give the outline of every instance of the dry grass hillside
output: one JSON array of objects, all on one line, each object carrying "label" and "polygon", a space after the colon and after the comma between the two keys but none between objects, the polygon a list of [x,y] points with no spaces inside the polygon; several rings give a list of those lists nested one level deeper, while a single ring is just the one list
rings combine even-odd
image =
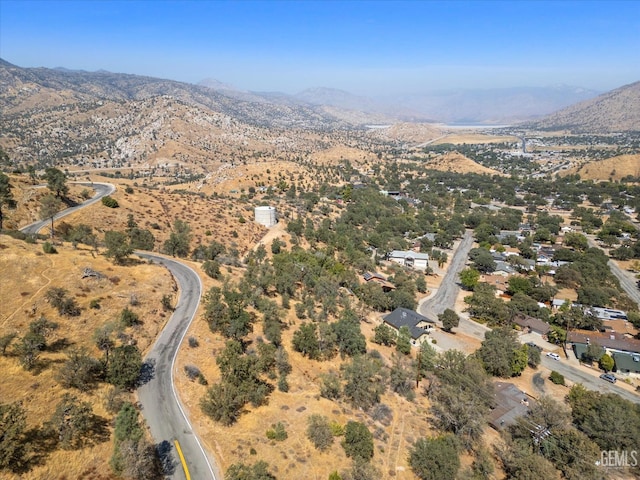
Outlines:
[{"label": "dry grass hillside", "polygon": [[431,124],[397,123],[385,128],[372,129],[369,134],[373,137],[389,141],[398,141],[419,144],[430,141],[442,135],[443,133],[440,127],[436,124]]},{"label": "dry grass hillside", "polygon": [[[111,196],[119,202],[119,208],[109,208],[98,202],[54,222],[54,228],[61,226],[63,222],[70,225],[86,224],[92,226],[97,233],[100,241],[104,232],[110,230],[125,231],[129,213],[141,228],[150,230],[156,239],[156,250],[160,249],[171,233],[174,219],[180,219],[188,223],[192,230],[192,248],[200,244],[208,244],[214,239],[222,242],[230,248],[236,248],[240,254],[246,253],[266,232],[265,228],[253,222],[253,208],[252,204],[184,191],[173,191],[168,188],[157,188],[133,187],[133,193],[126,193],[126,186],[131,187],[132,181],[110,179],[93,176],[94,181],[110,182],[116,184],[116,192]],[[47,192],[47,188],[38,188],[12,178],[13,192],[18,205],[17,210],[7,210],[5,223],[8,228],[18,228],[38,219],[39,203],[37,199]],[[82,190],[87,187],[73,186],[72,191]],[[45,227],[41,233],[49,233]]]},{"label": "dry grass hillside", "polygon": [[327,165],[335,165],[348,160],[354,165],[360,165],[364,163],[372,162],[376,162],[376,155],[370,151],[351,147],[341,146],[337,146],[327,149],[318,151],[310,155],[309,159],[316,164]]},{"label": "dry grass hillside", "polygon": [[640,82],[635,82],[603,94],[595,98],[572,105],[548,116],[541,120],[528,124],[528,126],[544,130],[569,130],[573,132],[592,133],[598,133],[628,131],[638,131],[640,124]]},{"label": "dry grass hillside", "polygon": [[[0,239],[0,270],[12,273],[0,276],[0,291],[2,295],[0,306],[0,336],[16,332],[19,337],[26,333],[29,323],[43,316],[59,325],[46,340],[49,346],[40,356],[34,370],[30,373],[21,367],[14,349],[17,340],[8,348],[6,356],[0,356],[0,369],[3,373],[0,385],[0,403],[21,402],[26,411],[28,429],[40,429],[51,416],[64,393],[69,392],[92,405],[94,414],[100,418],[102,430],[88,445],[78,450],[63,450],[37,436],[33,436],[32,469],[17,476],[3,473],[2,479],[111,479],[108,461],[113,448],[110,436],[113,415],[106,410],[104,399],[109,387],[104,383],[85,393],[72,389],[63,389],[55,377],[71,349],[86,348],[91,356],[102,359],[102,353],[95,346],[92,339],[95,329],[116,321],[125,306],[136,312],[142,321],[139,325],[122,329],[121,341],[134,342],[144,351],[154,340],[168,318],[161,305],[162,295],[171,294],[175,300],[175,283],[166,269],[144,262],[135,262],[127,266],[116,266],[104,257],[84,248],[75,249],[69,245],[58,246],[58,254],[43,254],[41,245],[27,243],[2,235]],[[53,287],[64,288],[80,307],[81,315],[72,317],[62,316],[46,300],[46,292]],[[86,266],[102,274],[104,278],[81,278]],[[99,308],[90,308],[91,301],[99,303]]]},{"label": "dry grass hillside", "polygon": [[599,181],[615,180],[619,180],[627,176],[640,177],[640,155],[623,155],[598,161],[591,161],[581,166],[567,171],[567,174],[579,174],[582,179]]},{"label": "dry grass hillside", "polygon": [[[224,338],[211,333],[204,319],[196,318],[187,335],[196,337],[201,344],[195,348],[183,348],[178,359],[176,381],[191,418],[207,447],[213,452],[223,472],[232,464],[241,462],[250,463],[260,460],[268,461],[271,471],[280,479],[327,479],[331,472],[347,470],[351,464],[340,445],[341,437],[336,437],[331,447],[323,452],[316,450],[306,436],[307,420],[313,414],[323,415],[344,426],[348,420],[364,422],[375,436],[375,453],[372,462],[380,471],[383,478],[416,480],[407,463],[409,447],[419,438],[433,433],[427,417],[428,401],[418,390],[417,400],[410,402],[397,394],[388,392],[380,400],[394,411],[390,421],[375,421],[368,414],[342,402],[334,402],[320,396],[319,386],[322,374],[338,370],[339,360],[325,362],[313,361],[292,350],[291,340],[301,321],[296,318],[293,308],[287,313],[286,322],[290,327],[282,333],[293,370],[288,376],[289,390],[286,394],[275,389],[267,404],[257,408],[247,405],[247,410],[233,426],[225,427],[208,419],[201,411],[199,402],[208,387],[189,381],[184,372],[184,365],[194,365],[201,369],[210,386],[221,378],[214,356],[224,348]],[[266,431],[279,421],[285,425],[288,438],[281,442],[267,439]],[[373,329],[379,320],[374,314],[361,326],[367,339],[373,338]],[[369,343],[368,348],[378,350],[390,365],[394,349]],[[249,349],[255,348],[256,339],[262,335],[261,327],[256,327],[252,334]]]},{"label": "dry grass hillside", "polygon": [[[3,228],[10,229],[17,229],[31,223],[39,220],[40,199],[51,192],[48,189],[34,184],[30,179],[22,175],[9,175],[12,195],[16,203],[16,208],[11,209],[4,206],[3,211],[4,219]],[[68,201],[71,203],[79,203],[83,201],[81,193],[87,188],[70,182],[68,184],[69,188]]]},{"label": "dry grass hillside", "polygon": [[433,145],[444,144],[453,144],[457,145],[462,144],[484,144],[510,142],[520,142],[519,138],[512,136],[489,135],[470,131],[468,132],[458,132],[450,133],[443,137],[433,142]]},{"label": "dry grass hillside", "polygon": [[425,159],[425,167],[437,170],[460,173],[472,173],[494,175],[503,175],[503,174],[495,170],[483,166],[463,155],[455,151]]}]

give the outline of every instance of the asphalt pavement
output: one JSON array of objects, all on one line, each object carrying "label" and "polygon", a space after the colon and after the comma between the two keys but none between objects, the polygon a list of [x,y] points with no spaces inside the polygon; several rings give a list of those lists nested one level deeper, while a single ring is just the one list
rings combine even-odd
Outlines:
[{"label": "asphalt pavement", "polygon": [[[458,285],[458,274],[464,267],[473,242],[472,232],[468,230],[454,253],[452,260],[438,290],[419,306],[419,313],[427,317],[437,321],[437,315],[447,308],[454,309],[456,299],[460,289]],[[569,380],[575,383],[582,383],[586,388],[604,393],[615,393],[628,400],[635,403],[640,403],[640,396],[628,391],[614,384],[609,383],[595,375],[576,366],[563,359],[558,361],[548,357],[543,352],[541,365],[551,370],[555,370],[562,374]],[[489,328],[468,318],[469,317],[463,313],[460,317],[460,324],[455,330],[482,341],[486,332]],[[630,286],[629,281],[623,283],[623,279],[629,280],[629,276],[614,263],[610,261],[612,272],[619,278],[624,289],[635,300],[639,295],[634,282]],[[438,346],[444,346],[448,342],[438,342]],[[444,332],[443,335],[453,335]]]},{"label": "asphalt pavement", "polygon": [[168,268],[180,286],[180,298],[170,319],[145,358],[146,382],[138,388],[138,397],[142,407],[142,413],[156,443],[170,458],[171,467],[167,476],[173,479],[189,479],[182,465],[175,447],[175,441],[178,440],[191,479],[198,480],[217,479],[215,461],[207,454],[190,423],[174,387],[175,358],[190,324],[196,315],[202,291],[202,286],[199,276],[189,267],[175,260],[147,252],[135,252],[141,258],[153,261]]},{"label": "asphalt pavement", "polygon": [[[109,195],[115,191],[115,186],[109,183],[87,182],[74,182],[74,183],[94,189],[96,193],[93,197],[80,204],[66,209],[58,213],[53,217],[54,221],[66,216],[101,200],[104,196]],[[51,219],[47,219],[32,223],[20,229],[23,233],[34,235],[38,233],[43,228],[51,223]]]},{"label": "asphalt pavement", "polygon": [[[141,385],[138,389],[138,396],[142,409],[142,413],[161,454],[166,476],[173,479],[215,480],[221,477],[217,470],[215,460],[207,454],[189,422],[175,389],[173,379],[176,355],[190,324],[194,318],[198,308],[202,291],[202,286],[199,276],[189,267],[177,261],[148,252],[135,252],[142,258],[153,261],[168,268],[180,286],[180,297],[170,319],[145,358]],[[104,183],[77,182],[93,189],[97,192],[92,198],[78,205],[60,212],[54,216],[54,221],[99,201],[103,197],[115,191],[115,185]],[[23,227],[21,231],[28,234],[36,234],[51,221],[47,219]],[[176,441],[179,446],[184,460],[184,467],[177,450]]]},{"label": "asphalt pavement", "polygon": [[450,263],[438,289],[433,295],[420,305],[418,313],[437,322],[437,316],[442,313],[448,308],[453,308],[460,289],[458,285],[458,274],[463,270],[473,243],[473,231],[467,230],[454,253]]}]

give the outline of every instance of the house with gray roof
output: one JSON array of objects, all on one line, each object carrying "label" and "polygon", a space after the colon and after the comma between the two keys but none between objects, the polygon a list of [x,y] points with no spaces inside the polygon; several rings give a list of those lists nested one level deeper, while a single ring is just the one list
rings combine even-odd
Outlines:
[{"label": "house with gray roof", "polygon": [[413,345],[420,345],[426,339],[429,332],[435,325],[434,321],[412,310],[398,306],[394,311],[383,317],[383,322],[399,333],[400,327],[407,327],[411,336],[411,341]]},{"label": "house with gray roof", "polygon": [[494,383],[494,403],[493,408],[489,415],[488,423],[495,429],[500,431],[509,426],[515,424],[518,418],[527,415],[530,409],[535,403],[534,399],[515,385],[511,383],[499,382]]}]

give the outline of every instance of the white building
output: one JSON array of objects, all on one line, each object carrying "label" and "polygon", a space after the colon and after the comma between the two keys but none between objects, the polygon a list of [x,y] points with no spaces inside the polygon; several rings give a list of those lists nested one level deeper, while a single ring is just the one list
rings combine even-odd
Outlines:
[{"label": "white building", "polygon": [[426,270],[428,266],[429,254],[410,251],[398,251],[394,250],[387,255],[387,260],[397,263],[404,266],[418,270]]},{"label": "white building", "polygon": [[275,207],[269,206],[259,206],[255,208],[254,212],[255,218],[255,222],[263,225],[268,228],[274,226],[277,222],[277,212]]}]

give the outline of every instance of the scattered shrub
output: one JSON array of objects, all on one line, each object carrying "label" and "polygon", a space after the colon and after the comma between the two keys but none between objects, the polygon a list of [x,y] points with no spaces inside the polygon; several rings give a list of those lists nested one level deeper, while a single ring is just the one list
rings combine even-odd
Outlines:
[{"label": "scattered shrub", "polygon": [[139,317],[136,313],[132,311],[127,308],[122,310],[120,317],[120,322],[124,327],[128,327],[133,326],[139,323]]},{"label": "scattered shrub", "polygon": [[307,437],[314,445],[317,450],[325,450],[331,446],[333,442],[333,434],[327,417],[315,414],[307,418],[307,429],[306,431]]},{"label": "scattered shrub", "polygon": [[171,299],[171,295],[166,294],[162,296],[161,303],[164,311],[172,311],[174,310]]},{"label": "scattered shrub", "polygon": [[118,208],[119,206],[118,201],[113,198],[110,196],[106,196],[102,198],[102,204],[110,208]]},{"label": "scattered shrub", "polygon": [[281,421],[276,424],[274,426],[273,424],[271,429],[267,430],[266,435],[270,440],[283,441],[289,437],[284,426]]},{"label": "scattered shrub", "polygon": [[563,375],[556,371],[552,371],[549,377],[549,380],[555,384],[561,385],[565,385],[565,379]]},{"label": "scattered shrub", "polygon": [[344,426],[338,422],[334,421],[330,423],[330,426],[331,432],[334,437],[343,436],[345,432]]},{"label": "scattered shrub", "polygon": [[196,337],[190,336],[188,339],[188,343],[189,347],[194,348],[198,347],[199,346],[199,342]]},{"label": "scattered shrub", "polygon": [[91,301],[89,307],[92,309],[99,309],[101,308],[100,299],[94,299],[92,300]]},{"label": "scattered shrub", "polygon": [[289,391],[289,385],[287,380],[286,375],[282,375],[279,377],[278,384],[278,390],[286,393],[287,392]]},{"label": "scattered shrub", "polygon": [[55,247],[49,242],[45,242],[42,247],[45,254],[53,254],[57,253],[57,251]]},{"label": "scattered shrub", "polygon": [[195,381],[201,374],[201,372],[198,367],[197,367],[193,365],[185,365],[184,369],[187,376],[191,381]]}]

